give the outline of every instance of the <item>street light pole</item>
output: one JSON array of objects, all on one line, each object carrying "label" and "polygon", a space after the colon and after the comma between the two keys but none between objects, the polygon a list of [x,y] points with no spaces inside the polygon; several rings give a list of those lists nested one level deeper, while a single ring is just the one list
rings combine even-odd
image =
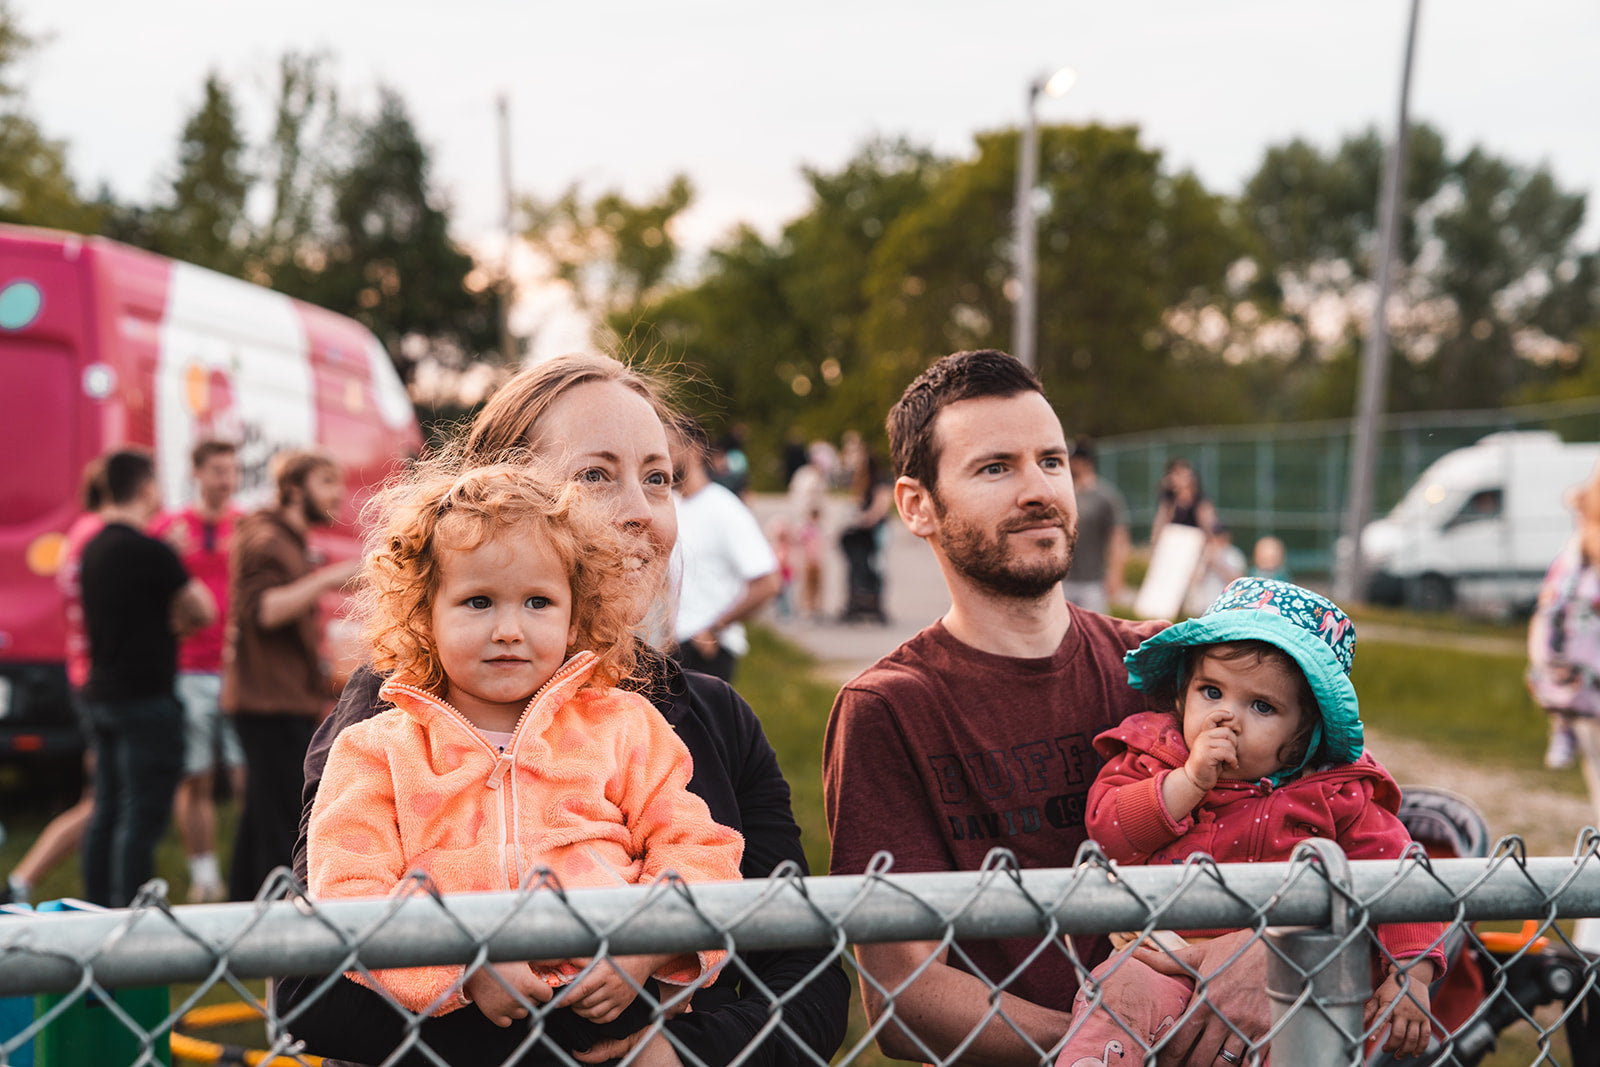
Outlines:
[{"label": "street light pole", "polygon": [[1396,246],[1398,240],[1409,130],[1409,90],[1421,0],[1412,0],[1400,91],[1397,131],[1383,178],[1379,207],[1379,231],[1375,270],[1376,293],[1372,324],[1362,354],[1360,387],[1351,462],[1349,491],[1341,534],[1346,551],[1335,560],[1334,596],[1341,604],[1366,598],[1365,564],[1361,552],[1361,534],[1370,517],[1376,461],[1377,422],[1382,411],[1390,354],[1386,307],[1391,288]]},{"label": "street light pole", "polygon": [[1039,95],[1060,96],[1070,89],[1076,79],[1075,70],[1064,66],[1048,77],[1036,77],[1029,82],[1027,89],[1025,119],[1020,139],[1015,212],[1015,264],[1017,285],[1013,337],[1013,355],[1031,370],[1037,366],[1036,339],[1037,268],[1036,255],[1036,226],[1033,204],[1033,194],[1038,180],[1038,134],[1036,106]]}]

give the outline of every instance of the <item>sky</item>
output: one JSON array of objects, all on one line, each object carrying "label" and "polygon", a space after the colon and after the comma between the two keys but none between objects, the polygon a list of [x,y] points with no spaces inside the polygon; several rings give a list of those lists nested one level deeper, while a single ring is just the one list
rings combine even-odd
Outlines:
[{"label": "sky", "polygon": [[[1101,0],[812,0],[804,5],[702,0],[386,0],[279,0],[246,8],[198,0],[10,0],[27,31],[45,39],[25,71],[28,107],[48,135],[68,142],[71,170],[89,191],[106,181],[119,197],[148,203],[173,169],[177,138],[210,69],[230,80],[255,135],[265,131],[277,57],[287,50],[329,52],[348,105],[371,107],[379,82],[399,89],[433,158],[436,183],[453,207],[458,237],[474,244],[498,233],[503,210],[495,100],[503,92],[510,102],[513,183],[519,191],[550,197],[576,180],[592,193],[617,187],[632,197],[652,196],[680,170],[693,178],[699,195],[677,231],[685,245],[704,248],[741,221],[771,235],[808,205],[801,167],[838,167],[872,136],[903,136],[950,154],[969,154],[974,133],[1020,123],[1028,80],[1065,64],[1077,68],[1078,82],[1066,96],[1039,102],[1040,122],[1137,124],[1174,167],[1193,169],[1214,192],[1237,192],[1268,146],[1298,136],[1327,147],[1372,125],[1393,136],[1409,5],[1405,0]],[[1522,164],[1548,163],[1564,188],[1589,194],[1588,244],[1600,243],[1600,6],[1594,0],[1427,0],[1421,10],[1411,114],[1443,129],[1452,152],[1477,142]]]}]

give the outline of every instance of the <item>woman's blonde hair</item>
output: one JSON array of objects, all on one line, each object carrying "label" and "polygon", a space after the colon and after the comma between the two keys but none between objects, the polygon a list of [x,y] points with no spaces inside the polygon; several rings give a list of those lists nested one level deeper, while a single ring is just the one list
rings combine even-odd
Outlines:
[{"label": "woman's blonde hair", "polygon": [[547,410],[568,390],[589,382],[615,382],[633,391],[649,402],[665,427],[670,429],[677,418],[666,398],[668,384],[655,374],[605,355],[574,353],[548,358],[524,367],[497,390],[472,422],[463,446],[465,463],[474,464],[489,462],[512,449],[539,448],[538,423]]},{"label": "woman's blonde hair", "polygon": [[634,676],[637,660],[631,608],[634,599],[626,544],[603,509],[577,485],[532,461],[526,451],[503,453],[493,463],[471,463],[458,450],[421,462],[375,495],[364,508],[363,522],[371,529],[357,604],[364,636],[373,651],[373,666],[380,674],[441,694],[447,681],[439,656],[431,618],[441,579],[441,550],[471,551],[507,531],[534,532],[559,558],[571,587],[573,640],[568,652],[587,649],[598,656],[591,684],[613,686]]}]

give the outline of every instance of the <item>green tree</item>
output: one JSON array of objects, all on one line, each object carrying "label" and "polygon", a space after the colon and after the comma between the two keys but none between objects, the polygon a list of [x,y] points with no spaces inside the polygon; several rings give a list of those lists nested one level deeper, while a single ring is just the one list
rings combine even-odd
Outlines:
[{"label": "green tree", "polygon": [[497,335],[495,298],[487,282],[472,288],[474,260],[450,239],[450,216],[430,186],[428,153],[417,136],[401,97],[384,88],[376,116],[360,128],[349,165],[338,173],[324,266],[298,295],[361,320],[383,341],[406,381],[412,381],[418,364],[428,359],[448,368],[461,368],[472,362],[494,358]]},{"label": "green tree", "polygon": [[[1398,260],[1397,304],[1390,308],[1393,345],[1404,358],[1394,361],[1388,403],[1391,409],[1498,406],[1560,373],[1552,354],[1569,348],[1578,331],[1596,318],[1596,255],[1577,246],[1585,198],[1559,190],[1547,169],[1520,167],[1477,146],[1451,160],[1441,134],[1424,124],[1411,131]],[[1294,392],[1322,408],[1305,414],[1348,414],[1355,398],[1322,378],[1354,379],[1338,365],[1352,359],[1369,324],[1371,282],[1377,238],[1376,204],[1385,151],[1377,132],[1367,131],[1326,152],[1300,140],[1269,149],[1241,198],[1241,213],[1254,232],[1259,270],[1253,292],[1261,300],[1262,318],[1292,350]]]},{"label": "green tree", "polygon": [[81,232],[95,232],[101,214],[94,205],[83,203],[69,170],[65,144],[46,136],[25,110],[23,89],[16,79],[17,65],[35,46],[35,41],[22,27],[9,2],[0,0],[0,221],[66,229]]},{"label": "green tree", "polygon": [[667,294],[637,311],[635,333],[661,345],[700,386],[686,401],[715,432],[736,418],[749,429],[748,450],[758,464],[754,474],[768,485],[776,475],[779,445],[786,436],[835,438],[851,427],[880,437],[884,408],[872,408],[883,388],[877,381],[877,364],[861,344],[862,323],[868,304],[865,285],[873,253],[894,221],[924,198],[943,165],[932,153],[903,141],[871,141],[838,171],[804,170],[812,195],[809,207],[772,242],[744,227],[710,251],[699,280]]},{"label": "green tree", "polygon": [[521,199],[525,241],[548,263],[551,276],[566,286],[579,310],[591,316],[602,330],[611,329],[623,336],[629,335],[643,306],[659,294],[680,251],[672,233],[673,220],[693,202],[694,190],[687,176],[679,173],[655,199],[635,202],[614,189],[589,200],[576,182],[549,202],[530,196]]},{"label": "green tree", "polygon": [[169,256],[237,276],[244,275],[250,227],[244,210],[253,180],[245,167],[246,141],[239,128],[237,111],[229,86],[213,71],[205,80],[202,103],[186,123],[180,139],[177,172],[171,186],[169,201],[154,212],[154,250]]},{"label": "green tree", "polygon": [[338,89],[327,74],[327,56],[289,52],[279,59],[274,125],[268,141],[258,153],[261,179],[271,190],[271,212],[262,224],[254,228],[249,244],[249,274],[259,281],[292,293],[312,290],[326,260],[324,244],[329,232],[335,179],[342,153],[349,151],[350,128],[340,112]]},{"label": "green tree", "polygon": [[[1070,428],[1100,434],[1191,422],[1210,405],[1207,421],[1227,417],[1228,389],[1223,387],[1224,366],[1198,356],[1180,359],[1166,317],[1180,303],[1202,307],[1224,291],[1227,268],[1245,247],[1227,218],[1225,201],[1205,191],[1194,176],[1164,171],[1160,151],[1141,146],[1136,128],[1054,127],[1042,131],[1040,187],[1049,202],[1039,214],[1039,372]],[[1014,272],[1012,229],[1018,134],[1006,131],[979,136],[976,157],[947,169],[922,205],[898,218],[876,251],[867,285],[870,302],[864,338],[878,360],[882,391],[872,405],[883,412],[909,378],[936,356],[959,348],[1010,346],[1013,307],[1006,290]]]}]

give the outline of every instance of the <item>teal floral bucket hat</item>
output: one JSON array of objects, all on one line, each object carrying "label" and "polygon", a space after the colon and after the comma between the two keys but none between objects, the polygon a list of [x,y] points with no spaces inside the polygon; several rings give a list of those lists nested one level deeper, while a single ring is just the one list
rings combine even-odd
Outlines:
[{"label": "teal floral bucket hat", "polygon": [[1318,702],[1321,720],[1313,733],[1307,754],[1300,766],[1282,771],[1270,778],[1276,785],[1293,778],[1309,765],[1354,763],[1361,756],[1364,735],[1357,696],[1349,677],[1356,639],[1353,624],[1346,614],[1327,598],[1292,583],[1266,578],[1247,577],[1234,580],[1202,615],[1174,625],[1151,637],[1124,657],[1130,686],[1150,693],[1174,681],[1187,650],[1195,646],[1246,640],[1264,641],[1288,653],[1302,669]]}]

